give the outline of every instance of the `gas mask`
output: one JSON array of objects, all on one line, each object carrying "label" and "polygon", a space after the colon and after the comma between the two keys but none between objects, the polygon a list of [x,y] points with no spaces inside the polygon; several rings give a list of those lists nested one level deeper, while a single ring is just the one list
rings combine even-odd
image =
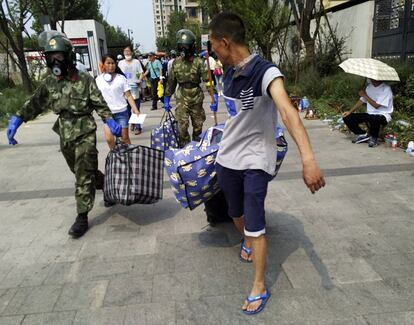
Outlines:
[{"label": "gas mask", "polygon": [[179,52],[181,57],[184,58],[188,58],[194,55],[194,47],[189,45],[187,45],[179,44],[178,49]]},{"label": "gas mask", "polygon": [[67,60],[59,60],[56,58],[50,59],[52,58],[47,58],[47,65],[51,70],[54,75],[57,76],[61,77],[62,76],[66,76],[68,72],[68,65],[66,61]]}]

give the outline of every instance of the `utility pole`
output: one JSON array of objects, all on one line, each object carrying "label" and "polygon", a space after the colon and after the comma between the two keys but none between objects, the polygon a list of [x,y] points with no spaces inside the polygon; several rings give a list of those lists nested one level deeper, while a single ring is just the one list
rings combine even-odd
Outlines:
[{"label": "utility pole", "polygon": [[165,37],[164,19],[163,8],[163,0],[160,0],[160,11],[161,23],[162,33],[162,37]]},{"label": "utility pole", "polygon": [[133,30],[129,29],[127,29],[128,34],[128,38],[131,44],[132,44],[132,40],[131,35],[133,34]]}]

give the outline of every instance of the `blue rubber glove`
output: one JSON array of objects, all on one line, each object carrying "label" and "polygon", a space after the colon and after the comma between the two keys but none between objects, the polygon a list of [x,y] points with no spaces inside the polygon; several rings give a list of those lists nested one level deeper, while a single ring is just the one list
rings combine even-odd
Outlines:
[{"label": "blue rubber glove", "polygon": [[171,110],[170,99],[170,97],[168,96],[164,96],[164,108],[166,112],[167,110],[167,112]]},{"label": "blue rubber glove", "polygon": [[7,130],[7,134],[8,140],[10,145],[15,145],[18,143],[14,138],[15,135],[17,130],[23,122],[23,121],[20,117],[16,116],[13,115],[10,120],[8,126]]},{"label": "blue rubber glove", "polygon": [[106,123],[110,130],[113,135],[119,137],[122,135],[122,127],[112,118],[106,120]]},{"label": "blue rubber glove", "polygon": [[218,93],[214,94],[214,103],[210,104],[210,110],[213,112],[217,112],[218,108],[218,94],[216,94]]}]

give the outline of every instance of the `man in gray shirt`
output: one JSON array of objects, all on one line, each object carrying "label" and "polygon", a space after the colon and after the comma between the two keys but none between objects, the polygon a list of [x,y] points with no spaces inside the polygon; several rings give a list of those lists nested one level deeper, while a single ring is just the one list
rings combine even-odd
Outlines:
[{"label": "man in gray shirt", "polygon": [[210,31],[209,35],[213,49],[222,63],[231,66],[227,71],[224,78],[224,97],[229,116],[226,123],[216,162],[218,180],[229,206],[229,213],[238,229],[243,235],[240,253],[240,259],[245,262],[254,262],[255,276],[252,289],[242,308],[243,312],[249,315],[256,314],[263,310],[270,296],[264,280],[267,252],[264,203],[266,198],[268,182],[275,171],[276,163],[276,147],[275,132],[277,120],[277,107],[284,123],[298,146],[303,166],[303,180],[313,194],[325,185],[324,178],[315,160],[308,136],[296,109],[292,105],[284,87],[283,76],[277,67],[259,56],[250,53],[245,41],[245,30],[243,22],[236,14],[222,13],[214,17],[209,26]]}]

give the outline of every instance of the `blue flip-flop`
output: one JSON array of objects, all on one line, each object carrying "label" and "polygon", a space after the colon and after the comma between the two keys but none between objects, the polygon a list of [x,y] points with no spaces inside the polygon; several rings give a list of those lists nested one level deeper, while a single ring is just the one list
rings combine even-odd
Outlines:
[{"label": "blue flip-flop", "polygon": [[271,295],[269,290],[267,289],[266,288],[266,293],[260,295],[254,296],[253,297],[249,295],[247,298],[248,305],[256,301],[261,300],[262,300],[261,304],[259,306],[256,310],[253,311],[243,310],[243,313],[247,315],[254,315],[260,313],[265,308],[266,304],[269,299]]},{"label": "blue flip-flop", "polygon": [[240,251],[239,256],[240,260],[244,263],[252,263],[252,260],[244,259],[246,258],[242,257],[242,252],[244,251],[247,255],[249,258],[252,254],[252,249],[244,246],[244,237],[241,241],[240,247]]}]

